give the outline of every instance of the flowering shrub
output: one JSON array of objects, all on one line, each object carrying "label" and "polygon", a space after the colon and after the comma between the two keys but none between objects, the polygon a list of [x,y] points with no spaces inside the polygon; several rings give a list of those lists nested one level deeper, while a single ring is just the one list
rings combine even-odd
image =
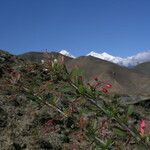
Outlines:
[{"label": "flowering shrub", "polygon": [[[145,149],[150,149],[150,141],[147,135],[144,139],[145,131],[145,124],[144,120],[141,120],[140,125],[140,130],[138,130],[138,126],[136,126],[130,123],[130,120],[134,120],[131,116],[134,110],[132,106],[124,107],[115,102],[111,103],[102,98],[108,96],[107,94],[112,86],[110,83],[106,83],[99,81],[98,77],[93,77],[94,84],[89,83],[86,85],[83,84],[83,78],[77,67],[70,72],[68,72],[64,63],[64,58],[62,57],[58,59],[55,59],[50,63],[51,67],[50,66],[51,77],[50,90],[54,91],[49,101],[44,103],[49,106],[59,113],[61,119],[60,119],[63,123],[63,127],[69,131],[65,131],[68,139],[69,137],[68,143],[71,149],[123,149],[125,146],[131,148],[140,145]],[[60,83],[65,82],[61,87],[57,88],[57,93],[53,85],[53,81],[54,82]],[[47,125],[50,123],[51,129],[53,125],[52,120],[50,120]],[[61,132],[61,129],[59,129],[54,132]],[[58,92],[62,96],[58,98]],[[40,97],[40,99],[44,99],[44,97]],[[53,130],[47,130],[51,132]],[[105,119],[101,118],[105,117]]]}]

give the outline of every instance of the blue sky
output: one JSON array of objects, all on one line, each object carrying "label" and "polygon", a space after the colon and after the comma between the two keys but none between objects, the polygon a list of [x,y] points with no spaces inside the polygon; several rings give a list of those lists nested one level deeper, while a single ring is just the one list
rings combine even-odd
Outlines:
[{"label": "blue sky", "polygon": [[99,53],[106,52],[112,55],[124,57],[133,55],[141,51],[145,51],[150,49],[150,0],[0,0],[0,49],[4,49],[14,54],[18,54],[23,53],[29,51],[40,51],[45,49],[58,51],[64,49],[69,50],[74,56],[84,55],[90,52],[90,51],[94,51]]}]

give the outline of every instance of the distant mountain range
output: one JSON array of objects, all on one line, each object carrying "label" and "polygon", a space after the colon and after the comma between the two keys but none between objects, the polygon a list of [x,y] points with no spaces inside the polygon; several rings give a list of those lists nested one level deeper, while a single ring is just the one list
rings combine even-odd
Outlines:
[{"label": "distant mountain range", "polygon": [[[101,80],[105,82],[105,81],[110,83],[114,86],[113,87],[111,91],[113,93],[125,94],[138,95],[149,95],[150,97],[150,87],[149,89],[150,81],[150,62],[141,63],[141,64],[134,66],[131,68],[125,66],[119,65],[111,61],[113,57],[113,56],[104,53],[100,55],[103,56],[103,59],[98,58],[90,55],[96,53],[91,53],[86,56],[81,56],[76,58],[72,58],[73,56],[66,51],[64,50],[59,53],[55,52],[51,52],[47,54],[51,57],[51,56],[58,57],[64,55],[65,57],[65,63],[69,71],[76,66],[78,66],[82,71],[83,69],[83,74],[85,83],[90,82],[92,82],[92,76],[96,76]],[[18,56],[27,62],[36,62],[40,63],[43,58],[43,53],[39,52],[31,52],[23,54]],[[110,60],[106,59],[109,61],[103,60],[107,58]]]},{"label": "distant mountain range", "polygon": [[[135,55],[128,57],[124,58],[110,55],[111,54],[107,54],[106,52],[101,53],[97,53],[93,51],[90,52],[90,53],[85,56],[91,56],[102,59],[108,61],[121,65],[121,66],[132,67],[145,62],[149,62],[150,60],[150,51],[141,52]],[[65,50],[60,51],[61,54],[74,58],[76,57],[74,56],[67,51]]]},{"label": "distant mountain range", "polygon": [[[61,56],[65,56],[64,59],[66,65],[68,70],[69,71],[75,67],[76,67],[80,68],[83,72],[83,76],[85,84],[86,83],[90,82],[92,83],[93,81],[92,76],[97,76],[101,81],[110,83],[114,86],[113,87],[110,91],[110,92],[119,94],[140,95],[145,95],[150,96],[150,87],[149,89],[150,81],[150,62],[145,62],[138,65],[134,66],[131,68],[124,66],[123,66],[118,63],[115,63],[111,60],[115,60],[116,57],[114,57],[105,53],[101,54],[102,57],[103,55],[103,59],[97,57],[91,56],[93,53],[88,54],[88,56],[82,56],[75,58],[71,58],[74,57],[64,50],[59,53],[57,52],[53,52],[47,53],[49,58],[47,59],[52,60],[50,59],[58,58]],[[21,55],[15,56],[16,57],[20,59],[25,63],[41,63],[44,58],[44,53],[40,52],[29,52]],[[144,53],[140,55],[138,53],[134,58],[141,58],[139,57],[147,54],[147,52]],[[0,55],[0,61],[3,61],[4,57],[3,58],[4,51],[2,51]],[[129,59],[134,61],[133,56],[128,58],[131,58]]]}]

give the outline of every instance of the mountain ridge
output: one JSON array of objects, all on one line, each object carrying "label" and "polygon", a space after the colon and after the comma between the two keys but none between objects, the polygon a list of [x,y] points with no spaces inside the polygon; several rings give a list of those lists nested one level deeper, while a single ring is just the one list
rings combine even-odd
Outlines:
[{"label": "mountain ridge", "polygon": [[[150,62],[150,50],[146,51],[144,51],[136,54],[132,56],[126,57],[125,58],[111,55],[105,52],[101,53],[99,53],[92,51],[89,53],[85,55],[82,56],[91,56],[101,59],[111,62],[112,62],[121,66],[123,66],[127,67],[132,68],[138,65],[146,62]],[[67,56],[69,58],[73,58],[71,59],[77,58],[68,51],[66,50],[62,50],[58,51],[50,51],[46,53],[53,53],[58,54],[58,53],[62,55]],[[29,52],[31,51],[21,54],[17,55],[20,56],[21,56],[33,53],[38,54],[38,53],[42,54],[46,52],[41,52],[37,51],[39,52],[34,51],[32,52],[33,51]],[[80,57],[79,55],[78,57]]]},{"label": "mountain ridge", "polygon": [[[86,55],[84,56],[89,56],[89,55],[94,57],[109,61],[120,65],[123,66],[129,67],[133,67],[139,64],[146,62],[150,62],[150,50],[148,51],[144,51],[136,54],[132,56],[127,57],[125,58],[111,55],[105,52],[101,53],[97,53],[93,51],[92,51]],[[76,57],[71,54],[66,50],[63,50],[59,52],[62,54],[73,58],[74,58]]]}]

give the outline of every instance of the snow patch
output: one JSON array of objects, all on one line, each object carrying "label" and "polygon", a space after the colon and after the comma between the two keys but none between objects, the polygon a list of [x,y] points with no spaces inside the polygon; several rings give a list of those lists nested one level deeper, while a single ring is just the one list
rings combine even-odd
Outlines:
[{"label": "snow patch", "polygon": [[71,55],[68,51],[64,50],[61,50],[59,53],[66,56],[73,58],[75,58],[75,56]]}]

